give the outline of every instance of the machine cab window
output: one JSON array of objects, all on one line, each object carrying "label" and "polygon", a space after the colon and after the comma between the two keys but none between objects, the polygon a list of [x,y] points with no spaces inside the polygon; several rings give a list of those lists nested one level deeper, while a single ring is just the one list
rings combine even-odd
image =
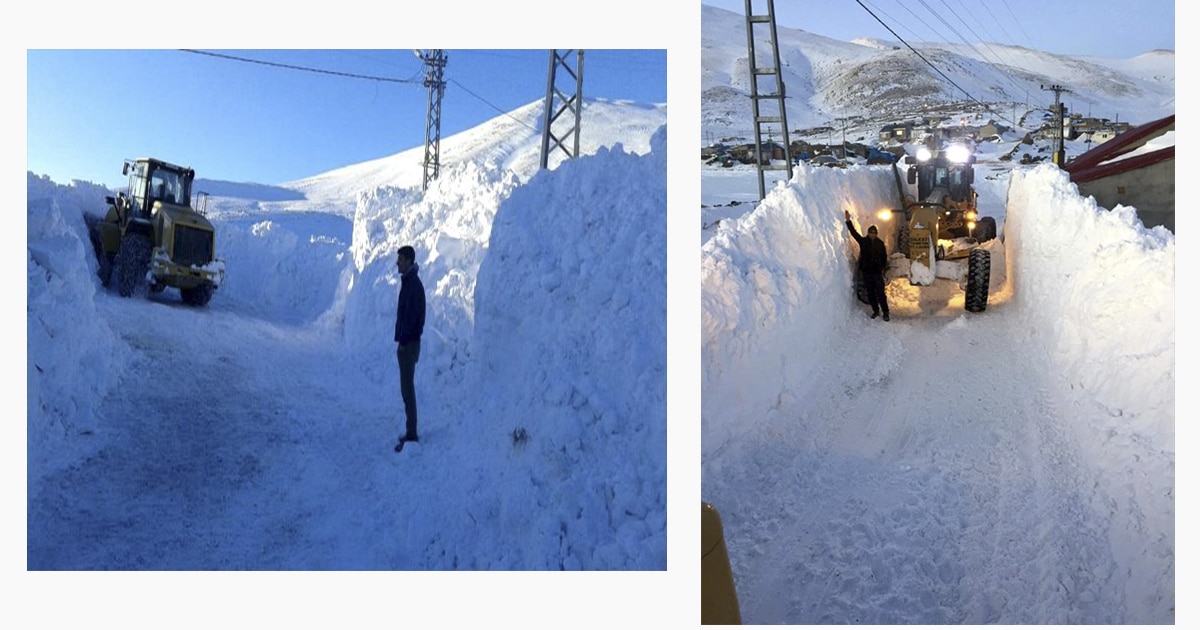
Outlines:
[{"label": "machine cab window", "polygon": [[173,170],[162,168],[156,168],[150,176],[150,195],[152,199],[175,205],[186,205],[190,191],[186,191],[186,182],[181,180],[179,173]]}]

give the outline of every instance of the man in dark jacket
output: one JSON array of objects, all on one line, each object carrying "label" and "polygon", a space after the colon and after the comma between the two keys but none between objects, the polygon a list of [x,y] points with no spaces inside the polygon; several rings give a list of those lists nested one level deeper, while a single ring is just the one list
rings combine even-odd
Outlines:
[{"label": "man in dark jacket", "polygon": [[425,295],[423,285],[418,275],[419,266],[415,261],[415,249],[408,245],[398,248],[397,259],[397,268],[401,276],[401,288],[399,292],[395,329],[395,340],[398,344],[397,353],[400,373],[401,391],[406,417],[406,429],[395,448],[398,453],[407,441],[418,442],[417,413],[414,380],[415,366],[419,358],[421,337],[425,320]]},{"label": "man in dark jacket", "polygon": [[871,319],[879,317],[881,309],[884,321],[890,321],[889,310],[884,288],[883,274],[886,269],[888,259],[885,245],[878,235],[876,226],[872,225],[868,228],[866,238],[859,234],[852,222],[849,211],[844,211],[845,219],[851,235],[860,246],[860,254],[858,263],[868,295],[868,300],[873,312]]}]

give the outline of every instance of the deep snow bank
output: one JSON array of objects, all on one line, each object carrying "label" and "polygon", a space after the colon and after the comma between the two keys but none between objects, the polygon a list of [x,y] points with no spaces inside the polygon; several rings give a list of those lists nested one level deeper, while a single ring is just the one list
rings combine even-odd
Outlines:
[{"label": "deep snow bank", "polygon": [[1163,227],[1144,229],[1133,208],[1119,206],[1111,210],[1097,207],[1094,198],[1081,196],[1064,173],[1052,165],[1014,170],[1008,196],[1007,246],[1018,254],[1009,258],[1015,281],[1015,297],[1023,316],[1047,342],[1047,359],[1056,363],[1065,380],[1079,385],[1116,414],[1124,410],[1148,423],[1142,428],[1153,433],[1173,435],[1175,321],[1174,316],[1175,236]]},{"label": "deep snow bank", "polygon": [[1055,385],[1070,402],[1073,413],[1061,420],[1098,480],[1091,508],[1113,519],[1109,535],[1117,564],[1126,569],[1125,596],[1130,613],[1151,623],[1174,623],[1175,358],[1175,236],[1164,228],[1146,229],[1130,207],[1099,208],[1092,197],[1082,198],[1063,172],[1050,165],[1014,171],[1009,193],[1007,238],[1017,301],[1023,329],[1045,353],[1027,360],[1049,365],[1061,379]]},{"label": "deep snow bank", "polygon": [[237,312],[287,324],[306,324],[320,319],[333,305],[344,270],[349,267],[348,240],[338,235],[349,230],[349,222],[336,216],[307,213],[260,213],[239,217],[210,216],[216,230],[217,256],[225,261],[226,276],[213,299],[217,309],[226,303]]},{"label": "deep snow bank", "polygon": [[480,264],[487,254],[492,221],[499,205],[517,187],[517,175],[492,163],[463,162],[445,169],[424,194],[418,189],[383,187],[360,193],[355,214],[351,249],[352,265],[342,283],[343,291],[334,309],[341,314],[347,348],[364,358],[364,367],[380,384],[395,385],[396,365],[393,339],[396,303],[400,278],[395,266],[396,252],[401,245],[413,245],[417,254],[418,271],[427,293],[427,314],[417,386],[421,389],[421,381],[451,374],[458,380],[470,356],[474,323],[476,280]]},{"label": "deep snow bank", "polygon": [[98,447],[93,441],[78,438],[95,430],[94,405],[118,382],[130,351],[97,313],[95,301],[98,286],[97,267],[83,214],[98,214],[104,211],[104,197],[112,192],[101,186],[80,181],[64,186],[28,172],[27,193],[27,421],[29,453],[39,453],[39,461],[30,463],[30,470],[48,471],[86,455],[84,450]]},{"label": "deep snow bank", "polygon": [[773,189],[755,210],[737,219],[726,219],[702,248],[701,281],[703,392],[702,417],[705,452],[719,447],[738,425],[768,412],[787,383],[797,381],[814,361],[807,353],[828,346],[827,339],[851,316],[853,267],[858,251],[844,224],[843,210],[849,210],[861,232],[874,221],[873,215],[879,208],[894,207],[897,193],[891,170],[873,167],[852,167],[844,170],[799,165],[790,184]]},{"label": "deep snow bank", "polygon": [[494,548],[511,550],[513,566],[537,569],[666,569],[666,131],[664,126],[652,137],[650,155],[626,154],[620,145],[561,163],[555,170],[542,171],[503,202],[496,215],[487,257],[480,266],[476,296],[475,360],[468,375],[468,385],[487,405],[488,426],[479,427],[483,461],[508,461],[507,467],[487,474],[504,479],[495,484],[501,494],[494,506],[503,525],[500,532],[479,532],[495,539]]}]

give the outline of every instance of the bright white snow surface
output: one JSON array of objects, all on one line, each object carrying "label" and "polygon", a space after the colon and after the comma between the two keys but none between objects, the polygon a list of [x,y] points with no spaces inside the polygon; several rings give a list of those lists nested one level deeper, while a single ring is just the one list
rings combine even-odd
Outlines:
[{"label": "bright white snow surface", "polygon": [[[857,252],[841,213],[848,208],[861,229],[898,195],[887,167],[820,168],[801,165],[790,183],[779,183],[762,202],[707,209],[702,238],[702,496],[721,513],[744,623],[990,624],[1175,623],[1175,316],[1175,236],[1163,228],[1145,229],[1131,208],[1100,209],[1053,166],[1019,167],[994,180],[977,175],[981,212],[997,216],[1004,239],[992,242],[991,296],[986,312],[966,313],[957,283],[944,279],[920,291],[899,277],[887,285],[892,321],[869,320],[869,308],[853,298],[852,269]],[[708,203],[737,178],[736,169],[704,170]],[[744,168],[740,192],[755,191],[754,169]]]},{"label": "bright white snow surface", "polygon": [[[666,107],[588,100],[581,156],[537,169],[539,102],[441,142],[442,173],[423,194],[421,148],[280,187],[305,195],[212,196],[207,205],[228,277],[205,309],[184,306],[174,288],[148,298],[124,299],[99,284],[83,214],[103,212],[105,189],[82,182],[61,184],[28,174],[28,568],[32,570],[389,570],[393,569],[666,570]],[[393,453],[403,422],[393,330],[399,281],[394,252],[402,244],[414,244],[429,305],[416,381],[422,442]],[[423,609],[409,591],[408,611]]]}]

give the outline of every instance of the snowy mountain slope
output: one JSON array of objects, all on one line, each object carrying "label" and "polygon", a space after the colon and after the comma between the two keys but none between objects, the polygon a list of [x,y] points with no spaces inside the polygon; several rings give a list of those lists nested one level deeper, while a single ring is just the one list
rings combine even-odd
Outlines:
[{"label": "snowy mountain slope", "polygon": [[[947,43],[909,42],[941,72],[936,71],[900,43],[869,39],[843,42],[783,26],[777,28],[784,83],[788,94],[788,126],[797,129],[828,125],[838,118],[856,116],[878,120],[881,124],[919,115],[930,106],[959,103],[975,99],[992,108],[994,117],[1011,117],[1013,105],[1029,103],[1035,108],[1053,102],[1053,95],[1041,89],[1043,85],[1060,84],[1072,91],[1065,98],[1073,111],[1090,109],[1098,116],[1142,123],[1174,112],[1174,52],[1157,50],[1130,60],[1079,58],[999,44],[972,46]],[[702,5],[702,62],[701,101],[703,138],[733,136],[753,138],[749,90],[745,18],[742,14]],[[756,42],[760,66],[769,66],[769,48],[765,42]],[[975,104],[962,109],[983,109]]]},{"label": "snowy mountain slope", "polygon": [[[474,162],[512,171],[522,180],[529,179],[539,168],[545,102],[538,100],[476,127],[442,139],[439,146],[440,163],[442,170],[464,162]],[[282,209],[331,206],[348,214],[353,213],[356,192],[384,186],[420,188],[424,175],[425,147],[419,146],[385,157],[279,185],[305,193],[305,203],[283,202],[277,205]],[[600,147],[622,144],[628,152],[643,154],[649,151],[648,139],[665,120],[665,106],[638,104],[600,99],[585,99],[581,117],[580,154],[592,154]],[[566,157],[560,149],[550,154],[549,166],[555,166]],[[557,121],[554,131],[561,136],[564,132],[566,119]]]}]

